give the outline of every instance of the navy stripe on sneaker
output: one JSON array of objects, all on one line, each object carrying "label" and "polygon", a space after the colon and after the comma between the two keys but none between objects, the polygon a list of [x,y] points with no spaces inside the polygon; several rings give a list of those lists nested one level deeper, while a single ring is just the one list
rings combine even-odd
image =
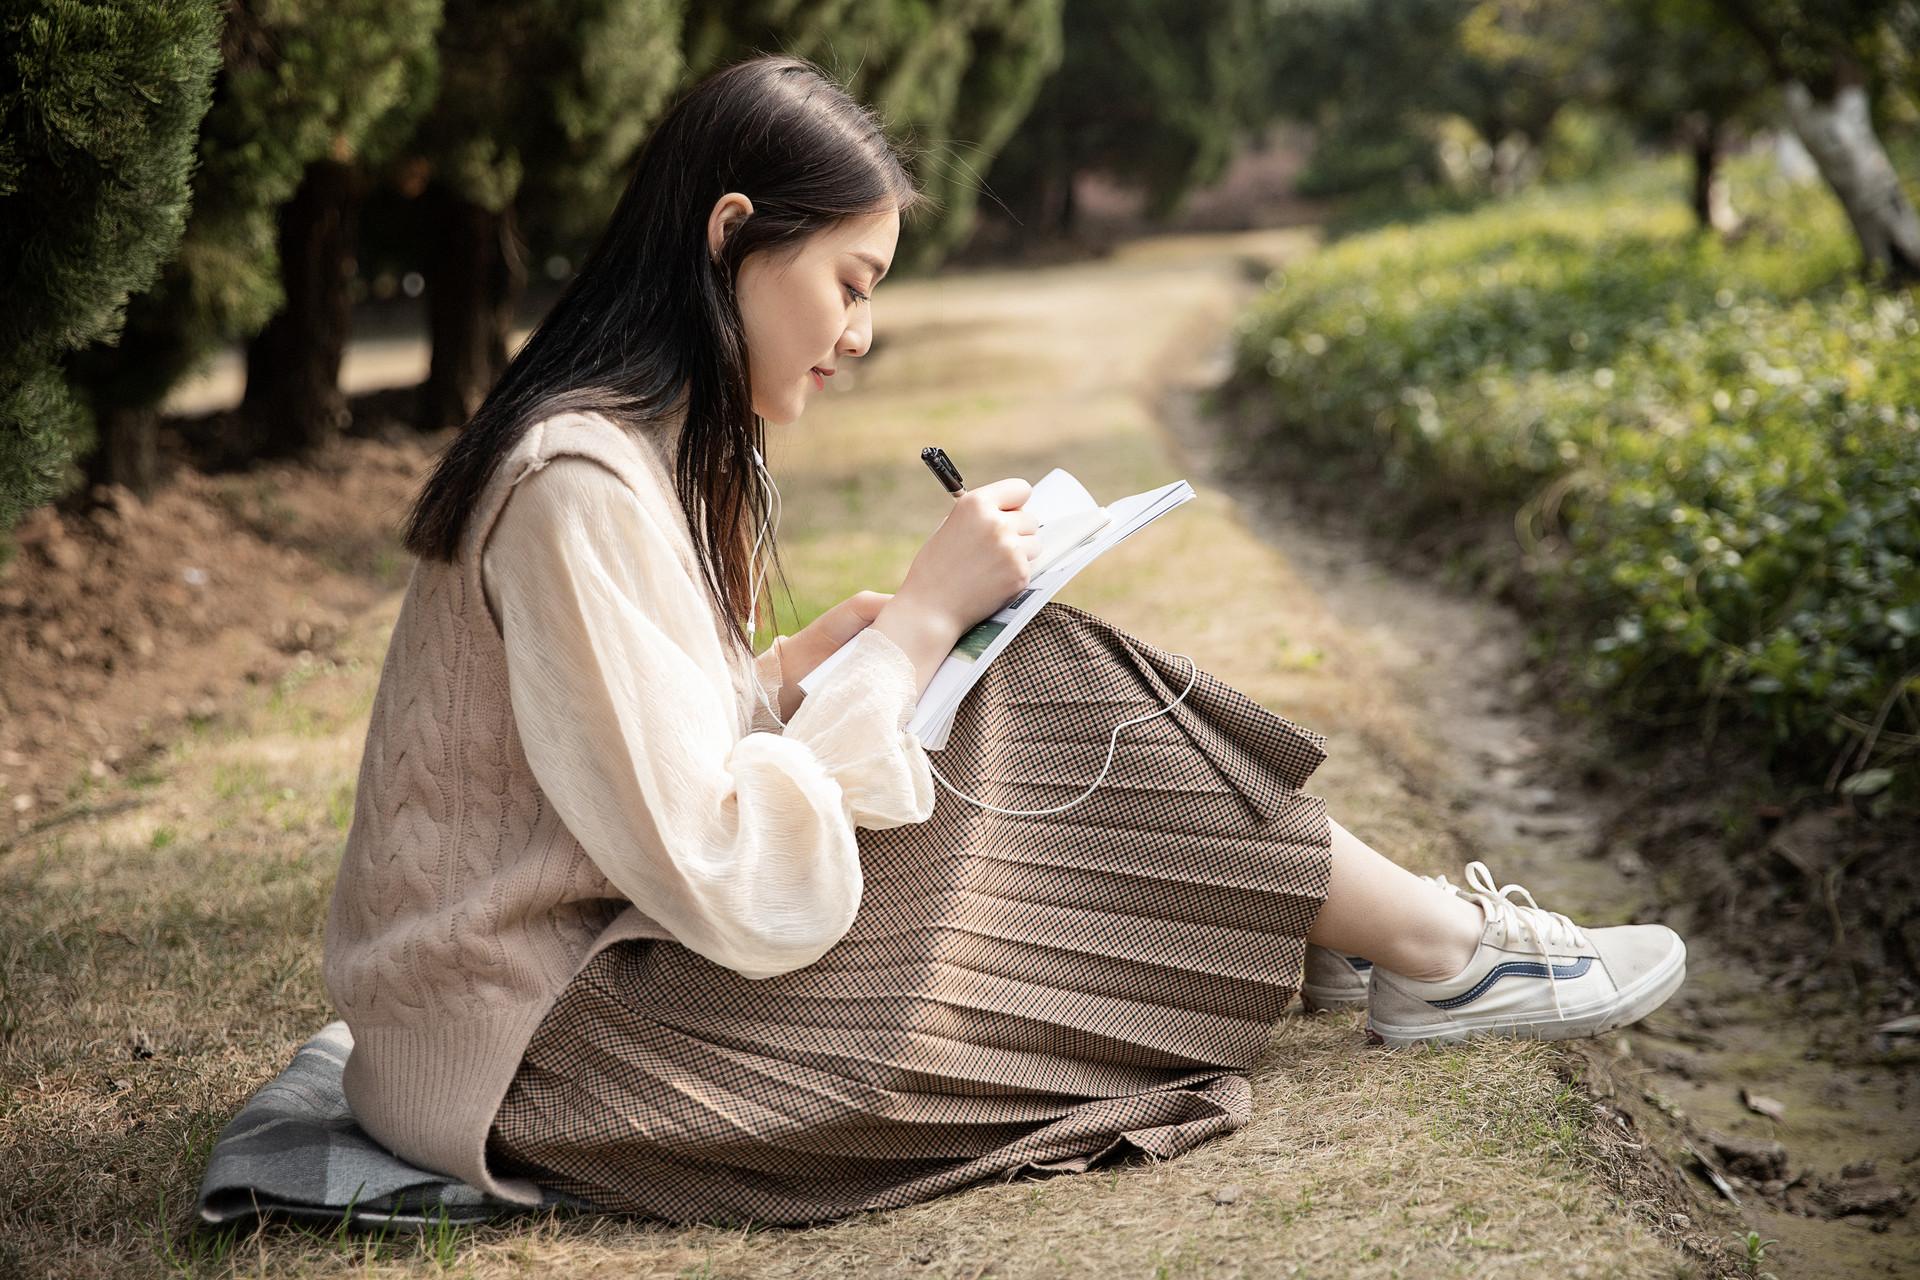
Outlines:
[{"label": "navy stripe on sneaker", "polygon": [[1440,1009],[1454,1009],[1471,1002],[1483,995],[1501,978],[1511,976],[1546,978],[1561,980],[1579,978],[1590,969],[1594,957],[1582,956],[1575,963],[1564,966],[1550,966],[1530,961],[1510,961],[1496,965],[1468,992],[1452,997],[1426,1002]]},{"label": "navy stripe on sneaker", "polygon": [[1350,965],[1357,971],[1363,972],[1369,970],[1373,965],[1373,961],[1357,956],[1349,956],[1347,958]]}]

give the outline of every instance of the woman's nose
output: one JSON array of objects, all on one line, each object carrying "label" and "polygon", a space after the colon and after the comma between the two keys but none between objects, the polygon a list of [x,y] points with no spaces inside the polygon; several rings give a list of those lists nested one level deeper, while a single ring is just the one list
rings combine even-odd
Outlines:
[{"label": "woman's nose", "polygon": [[870,346],[871,334],[871,323],[859,326],[849,326],[843,334],[842,341],[839,348],[842,354],[855,357],[864,355]]}]

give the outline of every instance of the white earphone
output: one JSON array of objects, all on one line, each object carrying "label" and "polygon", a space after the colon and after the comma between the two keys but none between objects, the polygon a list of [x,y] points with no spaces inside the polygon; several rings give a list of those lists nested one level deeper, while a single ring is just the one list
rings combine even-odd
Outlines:
[{"label": "white earphone", "polygon": [[748,623],[751,642],[757,635],[757,607],[759,595],[758,584],[763,567],[760,551],[761,543],[770,527],[777,529],[779,517],[779,492],[758,448],[753,446],[752,453],[755,464],[765,478],[773,499],[765,510],[767,519],[763,521],[757,534],[753,552],[753,569],[750,574],[750,609]]},{"label": "white earphone", "polygon": [[[753,566],[750,572],[750,604],[748,621],[750,646],[757,637],[757,608],[759,596],[759,584],[763,569],[763,558],[760,553],[761,544],[769,527],[777,528],[780,510],[778,490],[758,448],[753,446],[752,453],[755,464],[765,478],[771,494],[771,500],[763,510],[765,517],[757,534],[753,552]],[[764,687],[756,676],[753,682],[761,703],[777,721],[781,719],[778,710],[768,698]],[[779,645],[780,637],[776,636],[774,644]]]},{"label": "white earphone", "polygon": [[1110,737],[1107,759],[1100,772],[1081,794],[1073,800],[1061,805],[1042,809],[1014,810],[992,805],[959,791],[944,779],[929,761],[929,767],[936,781],[960,798],[983,809],[1015,816],[1034,816],[1056,813],[1075,806],[1087,799],[1104,779],[1110,768],[1116,750],[1119,732],[1122,728],[1168,713],[1186,697],[1197,681],[1197,667],[1189,656],[1175,655],[1187,658],[1191,673],[1187,686],[1175,699],[1156,711],[1121,722],[1115,726]]},{"label": "white earphone", "polygon": [[[1057,813],[1083,802],[1102,782],[1110,769],[1117,746],[1118,733],[1122,728],[1168,713],[1186,697],[1197,681],[1197,667],[1188,655],[1174,655],[1187,659],[1191,673],[1186,688],[1172,701],[1154,712],[1123,721],[1114,727],[1110,739],[1106,762],[1094,780],[1079,796],[1065,804],[1044,809],[1014,810],[992,805],[959,791],[944,779],[929,761],[929,768],[934,778],[956,796],[983,809],[1015,816],[1034,816]],[[772,497],[765,510],[767,515],[756,538],[750,582],[751,601],[748,621],[750,641],[757,635],[758,584],[762,571],[761,544],[769,527],[777,529],[780,510],[779,491],[756,446],[752,451],[755,464],[765,478]],[[754,683],[762,703],[779,720],[778,712],[768,699],[764,688],[756,677]]]}]

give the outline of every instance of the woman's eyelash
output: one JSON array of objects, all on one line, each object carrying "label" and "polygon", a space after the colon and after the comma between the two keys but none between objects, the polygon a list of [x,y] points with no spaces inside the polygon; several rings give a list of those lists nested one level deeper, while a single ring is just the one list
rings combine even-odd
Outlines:
[{"label": "woman's eyelash", "polygon": [[851,293],[856,300],[863,301],[868,300],[867,295],[862,294],[859,290],[850,285],[844,287]]}]

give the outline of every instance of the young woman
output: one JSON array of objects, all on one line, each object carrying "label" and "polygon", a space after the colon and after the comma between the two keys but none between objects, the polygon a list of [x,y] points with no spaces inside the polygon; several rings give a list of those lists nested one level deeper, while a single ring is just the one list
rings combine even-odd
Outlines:
[{"label": "young woman", "polygon": [[[1066,605],[1048,605],[983,676],[959,711],[936,773],[907,724],[920,693],[959,636],[1025,586],[1038,543],[1024,479],[1001,479],[961,495],[893,593],[862,592],[754,656],[763,566],[777,515],[760,452],[766,422],[791,428],[815,393],[873,341],[873,297],[920,195],[872,116],[806,61],[764,56],[723,69],[689,91],[656,128],[602,241],[428,478],[406,534],[417,560],[377,689],[349,837],[326,926],[325,983],[355,1037],[345,1091],[362,1127],[403,1156],[521,1204],[557,1197],[675,1220],[801,1223],[924,1199],[983,1179],[1077,1170],[1133,1152],[1174,1155],[1251,1118],[1247,1075],[1297,991],[1313,1006],[1367,1003],[1372,1038],[1394,1044],[1494,1034],[1591,1035],[1641,1017],[1671,995],[1685,971],[1682,941],[1662,925],[1583,929],[1470,863],[1465,886],[1409,873],[1336,824],[1302,785],[1324,757],[1324,740],[1173,656]],[[849,658],[804,698],[797,682],[844,645]]]}]

